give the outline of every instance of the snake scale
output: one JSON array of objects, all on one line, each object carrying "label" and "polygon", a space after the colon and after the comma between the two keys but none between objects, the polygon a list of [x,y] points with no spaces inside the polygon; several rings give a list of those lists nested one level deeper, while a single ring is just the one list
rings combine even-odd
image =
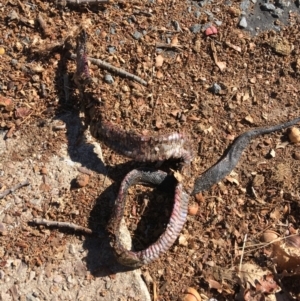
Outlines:
[{"label": "snake scale", "polygon": [[[86,45],[87,39],[87,34],[83,28],[77,38],[76,59],[77,67],[74,80],[78,87],[81,95],[83,110],[90,126],[90,133],[97,139],[115,151],[125,156],[141,162],[147,161],[149,162],[162,161],[170,159],[180,159],[182,163],[181,170],[185,170],[190,164],[194,157],[191,146],[191,139],[186,133],[178,132],[153,136],[141,135],[123,130],[110,122],[102,120],[103,109],[86,91],[91,84],[91,79],[88,66]],[[175,241],[181,231],[186,220],[187,214],[189,194],[184,189],[182,183],[177,182],[174,195],[174,203],[170,219],[163,234],[159,237],[157,241],[142,251],[127,250],[121,242],[120,225],[124,214],[127,192],[129,187],[138,183],[144,183],[158,185],[167,177],[167,173],[159,170],[154,171],[135,169],[128,173],[122,181],[114,207],[114,211],[107,228],[111,235],[111,242],[117,258],[121,264],[135,268],[151,262],[169,249]],[[220,181],[235,168],[244,150],[253,138],[258,136],[287,128],[300,122],[300,116],[290,121],[277,125],[250,130],[237,137],[218,162],[196,179],[193,190],[190,194],[194,195],[209,188]]]}]

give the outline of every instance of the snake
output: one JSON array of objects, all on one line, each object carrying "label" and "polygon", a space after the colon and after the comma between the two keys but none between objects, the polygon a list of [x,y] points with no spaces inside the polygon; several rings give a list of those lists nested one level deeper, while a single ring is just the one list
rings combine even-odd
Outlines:
[{"label": "snake", "polygon": [[[136,184],[142,184],[159,185],[168,177],[167,173],[160,170],[154,170],[134,169],[127,174],[121,183],[117,197],[114,204],[113,212],[107,227],[111,240],[111,244],[118,262],[125,266],[137,268],[150,263],[158,258],[172,246],[178,237],[187,219],[189,197],[210,189],[215,184],[219,182],[231,172],[237,165],[243,152],[252,140],[258,136],[285,129],[300,122],[300,116],[294,119],[277,125],[255,128],[245,132],[236,138],[216,163],[196,179],[192,192],[186,191],[182,183],[178,181],[175,187],[173,207],[169,221],[164,231],[156,241],[145,249],[140,251],[126,248],[122,242],[121,223],[124,216],[126,197],[129,188]],[[87,52],[87,32],[81,28],[76,40],[76,69],[74,80],[80,92],[84,112],[92,136],[116,152],[127,157],[139,162],[160,162],[171,159],[177,159],[181,161],[180,169],[184,174],[194,158],[191,138],[186,132],[175,132],[158,135],[142,135],[131,131],[127,131],[102,118],[103,110],[96,98],[91,97],[91,89],[86,88],[91,85],[91,77],[89,72]]]}]

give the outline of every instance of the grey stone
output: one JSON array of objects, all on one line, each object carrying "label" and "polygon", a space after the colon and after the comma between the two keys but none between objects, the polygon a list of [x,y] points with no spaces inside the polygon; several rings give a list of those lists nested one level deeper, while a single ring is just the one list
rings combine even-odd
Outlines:
[{"label": "grey stone", "polygon": [[26,295],[26,301],[36,301],[36,299],[33,295],[33,294],[30,293]]},{"label": "grey stone", "polygon": [[181,29],[180,25],[178,21],[174,20],[173,22],[172,20],[172,24],[177,32],[180,32],[181,30]]},{"label": "grey stone", "polygon": [[273,16],[277,18],[281,17],[283,14],[284,10],[280,8],[276,8],[272,13],[272,17]]},{"label": "grey stone", "polygon": [[15,66],[18,64],[18,60],[14,59],[12,59],[11,62],[12,65]]},{"label": "grey stone", "polygon": [[197,10],[194,14],[196,18],[199,18],[201,14],[201,12]]},{"label": "grey stone", "polygon": [[218,26],[221,26],[223,22],[220,20],[215,20],[215,24]]},{"label": "grey stone", "polygon": [[199,33],[200,32],[202,27],[201,24],[195,24],[190,27],[190,31],[193,33]]},{"label": "grey stone", "polygon": [[239,26],[243,28],[247,28],[248,24],[247,23],[246,17],[244,16],[242,16],[239,23]]},{"label": "grey stone", "polygon": [[137,40],[141,39],[143,36],[143,34],[141,32],[137,31],[136,30],[133,34],[133,38]]},{"label": "grey stone", "polygon": [[272,4],[270,3],[263,3],[261,6],[262,9],[268,11],[274,11],[276,7]]},{"label": "grey stone", "polygon": [[220,85],[216,83],[214,83],[211,88],[212,89],[210,89],[213,94],[219,94],[222,89]]},{"label": "grey stone", "polygon": [[108,46],[108,51],[111,55],[112,54],[116,52],[116,48],[113,46]]},{"label": "grey stone", "polygon": [[114,81],[113,77],[109,74],[106,74],[105,77],[105,81],[110,84],[112,84]]},{"label": "grey stone", "polygon": [[250,5],[250,1],[248,0],[243,0],[241,4],[240,5],[240,9],[243,11],[247,11]]}]

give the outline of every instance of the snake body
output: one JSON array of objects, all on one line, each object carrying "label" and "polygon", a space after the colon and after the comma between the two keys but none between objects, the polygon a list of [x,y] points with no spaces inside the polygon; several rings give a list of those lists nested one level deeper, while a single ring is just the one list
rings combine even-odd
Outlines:
[{"label": "snake body", "polygon": [[171,158],[183,160],[184,164],[188,164],[193,160],[193,155],[190,146],[190,138],[184,133],[180,133],[174,132],[169,134],[153,136],[139,135],[131,132],[127,132],[123,130],[111,123],[99,120],[92,120],[90,124],[90,130],[93,136],[98,139],[117,152],[125,156],[140,162],[145,162],[164,161]]},{"label": "snake body", "polygon": [[208,190],[212,185],[219,182],[235,168],[244,150],[248,145],[251,141],[251,140],[260,135],[267,134],[272,132],[281,130],[287,128],[300,122],[300,116],[290,121],[280,124],[272,126],[266,127],[257,128],[246,132],[237,137],[235,140],[218,162],[206,171],[199,177],[195,180],[194,189],[191,195],[194,195],[202,191]]},{"label": "snake body", "polygon": [[[162,135],[152,136],[140,135],[132,132],[128,132],[109,122],[102,120],[102,111],[99,105],[91,103],[89,99],[85,98],[85,88],[90,82],[90,78],[87,61],[87,54],[86,45],[87,35],[83,29],[78,36],[77,41],[77,70],[75,76],[75,81],[81,93],[86,114],[90,123],[90,132],[97,139],[102,142],[115,151],[123,155],[138,161],[148,161],[150,162],[167,160],[172,158],[177,159],[181,159],[184,167],[189,166],[193,158],[193,154],[191,146],[191,139],[187,134],[175,132]],[[117,198],[115,202],[114,211],[107,228],[111,235],[112,246],[115,252],[118,261],[124,265],[136,268],[153,261],[170,248],[177,238],[186,220],[189,195],[184,191],[182,183],[178,183],[175,189],[173,210],[168,224],[166,229],[157,241],[144,250],[140,251],[129,250],[122,244],[120,236],[120,226],[124,213],[127,191],[130,186],[139,183],[146,183],[154,185],[158,185],[163,182],[167,175],[164,171],[148,171],[136,169],[126,175],[121,184]],[[219,182],[235,168],[244,150],[253,138],[261,135],[284,129],[300,122],[300,117],[295,119],[278,125],[259,128],[248,131],[240,135],[227,150],[218,162],[196,179],[193,190],[191,194],[194,195],[202,191],[207,190],[214,184]]]},{"label": "snake body", "polygon": [[188,207],[188,200],[189,198],[182,188],[182,184],[178,183],[176,186],[174,196],[174,204],[170,219],[163,234],[159,238],[157,241],[144,250],[136,252],[126,249],[121,242],[120,233],[120,226],[124,213],[126,196],[128,188],[133,185],[139,183],[144,183],[158,185],[164,181],[168,175],[164,172],[159,170],[157,171],[147,171],[135,169],[128,173],[121,184],[118,196],[115,202],[115,209],[107,230],[112,233],[113,244],[112,243],[119,262],[125,265],[133,267],[139,267],[156,259],[171,247],[177,238],[186,220]]}]

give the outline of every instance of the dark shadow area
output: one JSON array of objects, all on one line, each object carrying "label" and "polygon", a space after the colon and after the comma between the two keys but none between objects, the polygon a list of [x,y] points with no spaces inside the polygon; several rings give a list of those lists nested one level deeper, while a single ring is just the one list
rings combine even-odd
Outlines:
[{"label": "dark shadow area", "polygon": [[[291,1],[288,5],[283,6],[275,2],[274,7],[269,8],[264,1],[257,1],[254,6],[247,9],[247,13],[246,17],[248,25],[246,29],[248,31],[253,35],[256,35],[262,32],[270,30],[278,31],[282,30],[282,27],[290,23],[290,13],[294,12],[299,14],[299,4]],[[278,20],[277,24],[281,24],[276,26],[276,20]]]}]

